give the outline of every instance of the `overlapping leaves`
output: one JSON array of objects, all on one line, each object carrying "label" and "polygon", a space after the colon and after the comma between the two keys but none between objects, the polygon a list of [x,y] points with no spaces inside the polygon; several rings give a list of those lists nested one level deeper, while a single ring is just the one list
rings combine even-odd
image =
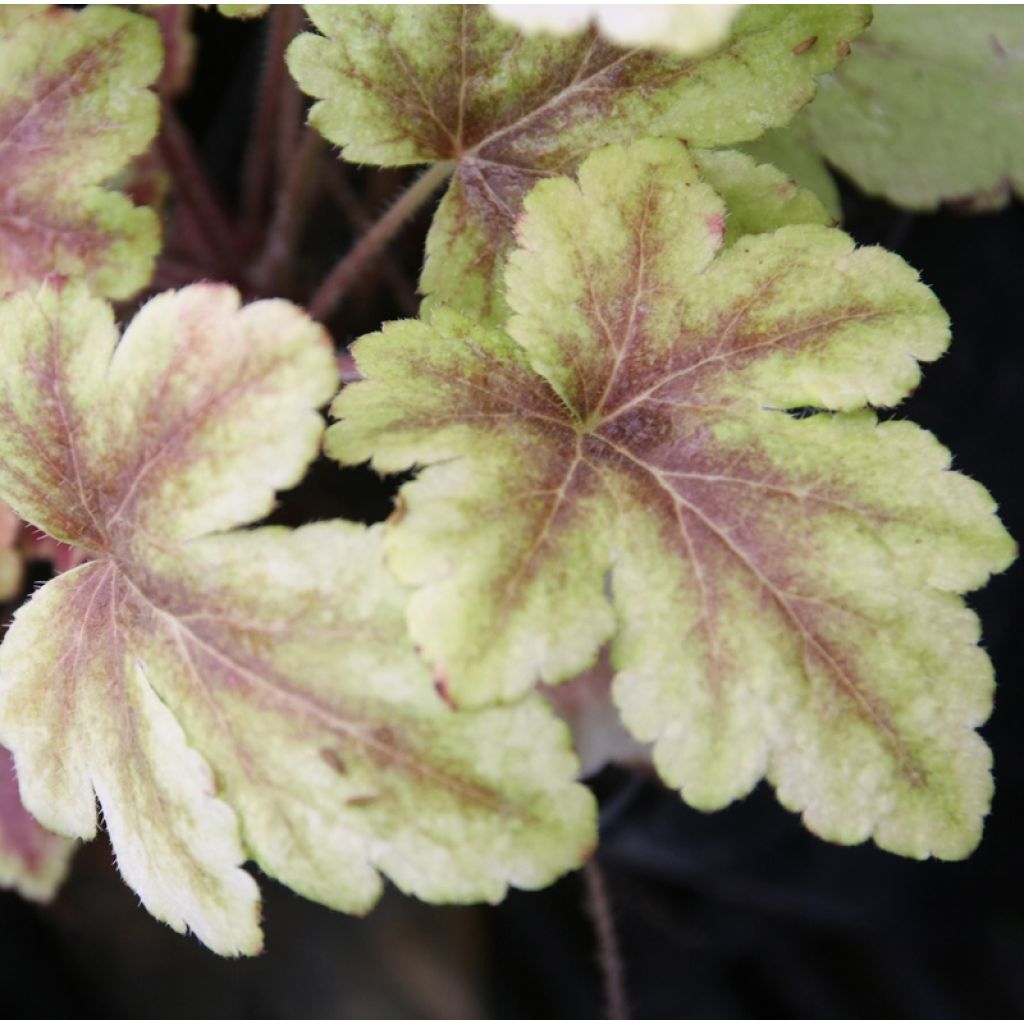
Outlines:
[{"label": "overlapping leaves", "polygon": [[992,678],[975,617],[958,597],[1007,564],[1014,551],[983,488],[949,469],[949,455],[932,436],[907,422],[878,422],[866,406],[893,405],[916,385],[919,360],[936,359],[948,343],[947,319],[935,298],[899,258],[878,249],[860,249],[834,228],[797,224],[723,245],[728,211],[678,143],[663,139],[602,150],[583,163],[578,179],[543,182],[529,196],[507,272],[507,301],[515,312],[503,331],[480,326],[451,309],[389,326],[355,346],[364,381],[346,389],[335,404],[327,449],[345,463],[371,459],[383,472],[426,466],[402,492],[402,509],[387,533],[390,565],[418,589],[409,608],[409,628],[460,703],[482,703],[519,696],[539,679],[554,683],[588,668],[605,642],[612,642],[616,702],[635,737],[653,742],[661,774],[698,807],[719,808],[766,777],[815,832],[843,843],[874,837],[882,847],[913,856],[961,857],[975,845],[990,795],[989,752],[974,730],[989,714]]},{"label": "overlapping leaves", "polygon": [[135,207],[127,197],[103,186],[146,148],[157,129],[157,99],[147,88],[159,74],[162,62],[159,33],[151,20],[108,5],[77,11],[54,7],[14,5],[0,10],[0,247],[0,293],[33,286],[52,274],[85,279],[98,294],[125,299],[148,282],[159,243],[159,225],[152,210]]},{"label": "overlapping leaves", "polygon": [[18,785],[11,754],[0,746],[0,886],[14,888],[29,899],[44,900],[50,899],[63,879],[74,845],[71,841],[46,831],[25,809],[18,794]]},{"label": "overlapping leaves", "polygon": [[382,567],[379,530],[342,522],[230,532],[270,510],[275,490],[295,484],[317,448],[323,424],[315,409],[334,392],[337,373],[323,331],[287,302],[264,301],[239,310],[237,293],[224,286],[202,285],[159,297],[143,308],[118,344],[109,308],[73,284],[0,302],[0,495],[35,525],[92,553],[93,560],[52,580],[19,611],[0,651],[0,740],[14,752],[24,804],[44,825],[68,836],[90,837],[97,827],[97,797],[122,872],[153,914],[224,953],[253,952],[260,946],[257,884],[239,865],[247,856],[299,892],[337,908],[362,912],[377,899],[383,871],[405,890],[433,900],[499,899],[508,883],[536,887],[580,862],[593,839],[593,800],[573,779],[576,766],[565,731],[540,699],[479,713],[457,713],[440,697],[404,635],[404,593]]},{"label": "overlapping leaves", "polygon": [[500,323],[504,316],[499,278],[523,196],[539,180],[574,170],[589,151],[608,143],[661,134],[679,135],[700,146],[719,146],[754,138],[768,127],[784,123],[813,96],[816,76],[834,67],[867,21],[866,7],[749,7],[738,18],[728,45],[703,59],[615,48],[590,31],[567,38],[524,37],[492,17],[484,7],[467,5],[349,6],[316,5],[307,12],[323,36],[305,34],[291,46],[288,64],[303,90],[320,100],[311,111],[311,122],[352,161],[390,166],[456,160],[455,175],[432,224],[421,286],[430,300],[455,305],[477,319]]}]

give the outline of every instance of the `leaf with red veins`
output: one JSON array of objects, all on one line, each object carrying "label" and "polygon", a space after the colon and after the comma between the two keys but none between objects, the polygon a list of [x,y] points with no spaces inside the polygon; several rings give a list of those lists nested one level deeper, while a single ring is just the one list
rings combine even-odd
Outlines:
[{"label": "leaf with red veins", "polygon": [[383,568],[380,531],[342,522],[230,532],[269,513],[277,490],[295,485],[318,449],[324,423],[317,411],[337,387],[334,357],[327,334],[294,306],[275,299],[240,308],[237,293],[225,286],[199,285],[157,297],[141,310],[118,342],[110,309],[76,284],[0,301],[0,494],[31,522],[93,557],[47,584],[18,612],[0,650],[0,738],[14,752],[24,804],[46,827],[85,839],[97,830],[97,797],[122,873],[152,914],[225,954],[257,952],[261,944],[257,886],[240,865],[248,857],[298,892],[339,909],[362,913],[375,902],[385,873],[404,890],[435,901],[499,900],[508,885],[539,886],[583,862],[594,840],[594,801],[579,784],[566,730],[539,698],[491,712],[457,712],[442,701],[404,633],[405,592]]},{"label": "leaf with red veins", "polygon": [[[322,35],[302,35],[289,47],[289,67],[304,91],[318,99],[310,114],[311,123],[351,161],[389,166],[455,160],[454,177],[432,223],[421,286],[430,304],[450,304],[480,320],[500,325],[506,313],[498,284],[524,194],[541,179],[574,171],[589,152],[603,145],[654,135],[680,136],[697,146],[718,146],[753,139],[769,127],[786,123],[814,94],[816,77],[833,69],[868,22],[867,7],[750,6],[737,17],[730,42],[714,54],[691,58],[615,47],[590,30],[567,37],[525,37],[478,5],[310,5],[307,14]],[[815,44],[800,51],[794,49],[810,38]]]},{"label": "leaf with red veins", "polygon": [[0,887],[15,889],[27,898],[44,902],[52,899],[64,879],[75,844],[42,828],[21,804],[13,760],[8,750],[0,746]]},{"label": "leaf with red veins", "polygon": [[97,6],[78,11],[55,7],[8,6],[0,10],[0,251],[0,294],[29,287],[53,275],[84,279],[95,292],[115,299],[127,298],[148,283],[160,242],[159,222],[151,209],[135,207],[127,197],[103,186],[145,149],[158,130],[157,98],[147,88],[158,75],[162,63],[159,33],[152,20],[111,6]]},{"label": "leaf with red veins", "polygon": [[[383,472],[425,467],[402,491],[403,515],[388,527],[388,560],[401,579],[418,588],[409,607],[409,630],[462,706],[512,699],[536,685],[566,680],[591,666],[602,644],[611,640],[616,704],[636,739],[653,742],[658,771],[697,808],[720,808],[768,776],[781,799],[821,835],[846,844],[868,839],[908,856],[963,857],[976,844],[990,795],[989,751],[974,731],[990,712],[992,668],[977,644],[979,624],[959,596],[1011,562],[1015,550],[983,488],[949,469],[949,455],[932,436],[908,422],[878,422],[866,406],[896,404],[919,381],[918,361],[938,358],[948,343],[947,318],[933,295],[900,258],[819,225],[797,224],[723,244],[728,209],[676,141],[650,140],[592,154],[577,177],[543,182],[528,197],[507,271],[507,301],[515,312],[502,333],[443,309],[422,321],[396,323],[354,346],[363,381],[346,388],[334,405],[327,451],[346,463],[370,459]],[[788,410],[822,409],[801,419]]]}]

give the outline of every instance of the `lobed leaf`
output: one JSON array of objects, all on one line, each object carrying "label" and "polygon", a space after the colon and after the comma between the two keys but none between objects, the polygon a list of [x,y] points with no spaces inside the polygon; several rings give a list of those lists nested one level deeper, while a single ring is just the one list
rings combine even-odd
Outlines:
[{"label": "lobed leaf", "polygon": [[910,856],[962,857],[976,844],[990,795],[989,752],[974,730],[989,714],[993,678],[974,616],[958,597],[1010,563],[1015,550],[983,488],[949,469],[949,455],[932,436],[908,422],[879,422],[868,408],[898,403],[919,381],[919,362],[938,358],[948,343],[947,318],[933,295],[898,257],[817,224],[792,224],[724,246],[728,211],[677,141],[651,140],[597,151],[582,164],[578,178],[544,181],[528,196],[506,275],[512,315],[504,331],[480,326],[452,309],[393,325],[355,344],[363,377],[336,400],[328,453],[349,464],[370,458],[382,472],[425,467],[402,491],[402,508],[386,535],[390,565],[416,592],[409,607],[409,628],[461,704],[515,699],[540,680],[555,684],[592,666],[600,646],[611,640],[616,703],[635,738],[654,742],[656,766],[693,806],[715,809],[746,793],[765,775],[811,829],[836,842],[875,841]]},{"label": "lobed leaf", "polygon": [[454,177],[431,226],[421,287],[431,304],[451,304],[479,320],[500,324],[506,314],[497,285],[524,195],[540,180],[572,171],[594,148],[647,135],[678,135],[701,147],[720,146],[755,138],[767,128],[787,122],[813,95],[816,76],[832,69],[867,22],[866,7],[749,7],[737,18],[730,43],[712,56],[693,58],[616,48],[589,31],[566,38],[524,37],[477,5],[369,6],[310,5],[308,15],[321,34],[300,36],[289,48],[289,68],[304,91],[318,99],[310,114],[311,123],[353,162],[398,165],[455,160]]},{"label": "lobed leaf", "polygon": [[159,221],[150,209],[135,207],[127,197],[102,186],[145,149],[157,131],[158,107],[156,98],[147,88],[160,72],[162,61],[159,33],[152,20],[111,6],[95,6],[79,12],[56,7],[13,5],[0,10],[0,167],[0,294],[32,286],[52,275],[85,279],[97,294],[125,299],[148,282],[160,241]]},{"label": "lobed leaf", "polygon": [[1024,9],[1018,5],[956,5],[940,6],[878,5],[870,31],[856,43],[852,58],[823,83],[816,100],[808,109],[805,127],[812,141],[828,159],[869,194],[881,194],[894,203],[917,209],[933,208],[943,201],[977,199],[984,207],[1006,201],[1011,191],[1024,192],[1024,133],[1020,128],[1024,112]]},{"label": "lobed leaf", "polygon": [[9,752],[0,746],[0,887],[15,889],[27,898],[44,902],[50,900],[64,879],[74,847],[73,843],[42,828],[25,809],[20,800],[13,761]]},{"label": "lobed leaf", "polygon": [[433,684],[404,634],[405,593],[383,568],[380,531],[342,522],[318,523],[293,532],[273,527],[231,532],[271,510],[275,490],[295,484],[318,449],[323,423],[316,410],[335,390],[337,369],[324,331],[286,301],[262,301],[239,310],[237,293],[225,286],[199,285],[157,297],[141,310],[118,343],[110,309],[75,284],[0,302],[0,494],[37,527],[92,552],[92,560],[46,584],[18,613],[0,651],[0,736],[15,754],[24,805],[50,829],[86,839],[95,833],[97,797],[122,873],[152,914],[225,954],[257,952],[261,942],[257,886],[240,865],[247,856],[296,891],[338,909],[362,913],[377,899],[383,871],[403,890],[437,901],[499,899],[508,885],[539,886],[580,863],[593,839],[594,801],[577,783],[566,731],[540,699],[480,713],[456,713]]}]

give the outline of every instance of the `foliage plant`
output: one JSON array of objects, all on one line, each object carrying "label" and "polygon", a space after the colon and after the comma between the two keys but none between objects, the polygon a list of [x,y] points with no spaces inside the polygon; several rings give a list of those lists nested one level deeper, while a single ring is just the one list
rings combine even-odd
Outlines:
[{"label": "foliage plant", "polygon": [[[990,116],[1011,119],[1020,97],[1022,14],[1013,7],[985,21],[965,8],[887,11],[873,29],[865,6],[749,6],[694,48],[625,49],[590,26],[563,35],[525,33],[481,6],[310,6],[307,27],[286,7],[267,14],[268,56],[237,210],[223,203],[174,108],[194,61],[187,7],[4,8],[0,16],[0,489],[5,588],[21,597],[21,549],[42,544],[58,573],[17,609],[0,653],[0,879],[36,899],[54,894],[74,846],[104,823],[121,873],[153,915],[226,955],[262,948],[258,887],[246,861],[309,898],[354,914],[372,907],[385,879],[427,901],[500,901],[509,886],[538,888],[585,863],[597,843],[595,806],[572,745],[612,759],[622,741],[591,735],[594,709],[622,720],[630,747],[694,808],[720,809],[764,780],[824,840],[876,844],[906,857],[965,858],[978,843],[992,790],[989,750],[975,731],[990,714],[993,679],[976,618],[960,597],[1009,564],[1015,551],[984,488],[950,468],[950,454],[926,430],[875,411],[898,405],[950,341],[940,302],[897,255],[855,244],[840,229],[823,155],[872,189],[914,206],[973,196],[982,204],[1021,182],[1020,134],[961,161],[935,159],[974,117],[970,92],[936,122],[928,103],[945,103],[967,74],[1008,101]],[[314,169],[337,160],[380,168],[427,167],[319,282],[297,285]],[[324,450],[336,462],[408,475],[387,523],[261,524],[318,453],[331,400]],[[447,182],[426,237],[419,310],[337,352],[346,299],[392,235]],[[303,138],[283,134],[304,93],[313,100]],[[615,675],[610,692],[594,679],[600,657]],[[904,133],[912,152],[892,152],[886,130]],[[985,141],[1007,134],[978,122]]]}]

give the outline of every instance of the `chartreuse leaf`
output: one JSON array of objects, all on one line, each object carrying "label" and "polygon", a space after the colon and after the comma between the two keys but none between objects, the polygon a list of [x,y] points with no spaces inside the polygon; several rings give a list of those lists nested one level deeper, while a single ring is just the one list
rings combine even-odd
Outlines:
[{"label": "chartreuse leaf", "polygon": [[[819,225],[791,225],[723,247],[724,202],[698,175],[684,147],[670,140],[650,140],[592,154],[578,176],[540,183],[527,199],[506,277],[512,315],[505,332],[479,326],[452,310],[392,325],[354,348],[364,381],[346,389],[334,405],[327,450],[346,463],[368,459],[385,472],[426,466],[402,491],[403,513],[388,532],[389,561],[400,577],[418,588],[408,611],[411,634],[447,679],[455,700],[469,704],[515,698],[540,679],[553,684],[586,669],[609,639],[617,675],[613,695],[636,738],[653,742],[660,773],[697,808],[720,808],[768,776],[782,801],[824,837],[849,844],[872,836],[884,848],[913,856],[963,857],[975,844],[990,795],[989,752],[974,730],[989,714],[992,676],[974,617],[958,596],[1008,564],[1015,551],[982,487],[949,469],[949,455],[930,434],[907,422],[878,422],[866,405],[893,405],[919,381],[918,361],[936,359],[948,344],[947,318],[933,295],[900,258]],[[825,409],[803,418],[786,410]]]},{"label": "chartreuse leaf", "polygon": [[539,886],[580,862],[593,840],[593,799],[573,781],[576,765],[565,730],[539,698],[507,709],[457,714],[436,691],[404,633],[404,592],[383,569],[379,530],[342,522],[229,532],[271,510],[275,490],[295,484],[318,448],[323,423],[316,410],[337,387],[333,352],[324,331],[286,301],[262,301],[239,310],[237,293],[225,286],[199,285],[154,299],[138,314],[118,344],[110,309],[76,285],[0,302],[0,493],[26,518],[52,535],[92,551],[93,560],[49,582],[20,610],[0,650],[0,738],[14,752],[24,804],[45,826],[84,839],[95,833],[97,796],[123,875],[152,913],[179,930],[188,927],[219,953],[254,952],[260,947],[257,884],[238,865],[247,857],[300,893],[336,908],[360,912],[376,901],[383,871],[401,888],[430,900],[499,899],[508,884]]},{"label": "chartreuse leaf", "polygon": [[1009,187],[1024,193],[1024,9],[1019,5],[953,5],[943,6],[878,5],[870,31],[856,43],[851,58],[821,88],[807,115],[806,129],[823,154],[868,193],[884,195],[892,201],[912,208],[926,209],[953,198],[1008,196]]},{"label": "chartreuse leaf", "polygon": [[19,518],[6,504],[0,501],[0,602],[5,602],[16,598],[22,589],[24,577],[23,561],[17,545],[21,526]]},{"label": "chartreuse leaf", "polygon": [[681,136],[698,146],[720,146],[754,138],[768,127],[785,123],[813,96],[816,76],[832,69],[867,22],[866,7],[747,7],[736,21],[729,45],[705,58],[690,58],[613,47],[589,31],[566,38],[523,37],[479,6],[439,5],[398,6],[310,5],[308,15],[322,35],[301,35],[289,49],[289,67],[304,91],[317,98],[310,121],[352,161],[390,166],[455,160],[454,177],[431,226],[421,286],[430,303],[453,305],[479,320],[500,324],[506,313],[498,284],[523,196],[538,180],[574,170],[589,151],[608,143],[661,134]]},{"label": "chartreuse leaf", "polygon": [[759,164],[748,154],[727,150],[707,150],[694,153],[697,168],[704,180],[713,187],[726,204],[728,215],[725,219],[725,242],[728,246],[744,235],[765,233],[790,224],[812,223],[826,225],[835,225],[835,218],[814,192],[800,186],[772,164]]},{"label": "chartreuse leaf", "polygon": [[260,17],[264,15],[269,8],[269,4],[217,4],[217,10],[224,16],[230,18],[246,20]]},{"label": "chartreuse leaf", "polygon": [[790,178],[796,185],[809,191],[818,198],[835,222],[840,222],[842,213],[838,186],[824,159],[807,137],[805,118],[801,115],[795,122],[787,127],[770,131],[742,147],[744,151],[760,162],[774,166]]},{"label": "chartreuse leaf", "polygon": [[32,286],[50,275],[84,278],[95,292],[113,298],[126,298],[148,282],[161,238],[155,213],[102,186],[146,148],[158,128],[157,98],[147,88],[159,75],[162,62],[159,32],[152,20],[111,6],[95,6],[79,12],[55,7],[8,6],[0,9],[0,238],[0,293]]},{"label": "chartreuse leaf", "polygon": [[65,876],[74,845],[71,841],[44,830],[25,809],[20,800],[13,762],[8,751],[0,746],[0,887],[15,889],[28,898],[43,901],[51,899]]}]

